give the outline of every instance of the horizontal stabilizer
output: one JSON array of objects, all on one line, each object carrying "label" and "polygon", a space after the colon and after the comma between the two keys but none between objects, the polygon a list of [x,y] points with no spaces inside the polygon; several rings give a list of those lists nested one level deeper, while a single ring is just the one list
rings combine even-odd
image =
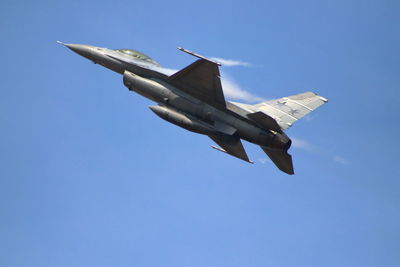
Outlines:
[{"label": "horizontal stabilizer", "polygon": [[263,150],[280,170],[288,174],[294,174],[293,164],[292,161],[292,156],[285,151],[281,150],[269,149],[271,148],[260,146]]},{"label": "horizontal stabilizer", "polygon": [[280,127],[277,122],[273,118],[266,114],[260,111],[257,112],[248,114],[247,113],[247,117],[254,121],[257,124],[261,127],[265,129],[270,129],[280,133],[282,133],[282,131]]},{"label": "horizontal stabilizer", "polygon": [[241,142],[240,138],[236,137],[237,136],[232,136],[221,134],[217,135],[209,135],[210,138],[222,148],[212,147],[214,148],[221,151],[226,153],[250,163],[252,163],[249,159],[243,146]]}]

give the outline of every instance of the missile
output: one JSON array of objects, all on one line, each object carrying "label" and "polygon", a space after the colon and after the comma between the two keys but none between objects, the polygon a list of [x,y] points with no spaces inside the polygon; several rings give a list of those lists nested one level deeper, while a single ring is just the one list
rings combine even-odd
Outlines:
[{"label": "missile", "polygon": [[165,120],[171,123],[193,132],[207,135],[215,133],[213,126],[196,118],[192,115],[186,114],[170,107],[158,105],[159,106],[148,106],[156,115]]}]

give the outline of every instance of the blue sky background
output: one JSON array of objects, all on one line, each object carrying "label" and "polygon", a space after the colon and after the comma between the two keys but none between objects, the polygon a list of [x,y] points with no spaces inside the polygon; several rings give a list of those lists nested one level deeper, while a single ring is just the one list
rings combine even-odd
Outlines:
[{"label": "blue sky background", "polygon": [[[400,266],[400,172],[398,166],[400,56],[399,5],[398,1],[150,1],[17,1],[3,0],[0,4],[1,61],[0,106],[0,266],[241,266],[268,266],[275,267],[298,266]],[[242,89],[264,98],[276,98],[311,90],[329,99],[329,103],[313,113],[309,119],[297,122],[287,133],[298,141],[291,149],[297,175],[289,176],[278,171],[257,146],[245,143],[249,155],[257,164],[251,165],[209,148],[213,141],[181,129],[156,117],[147,107],[152,102],[128,91],[122,84],[122,77],[88,61],[57,44],[56,40],[115,48],[133,48],[148,54],[164,66],[178,69],[190,64],[195,59],[174,49],[181,46],[207,56],[240,60],[251,63],[252,67],[223,67],[224,74],[229,75]]]}]

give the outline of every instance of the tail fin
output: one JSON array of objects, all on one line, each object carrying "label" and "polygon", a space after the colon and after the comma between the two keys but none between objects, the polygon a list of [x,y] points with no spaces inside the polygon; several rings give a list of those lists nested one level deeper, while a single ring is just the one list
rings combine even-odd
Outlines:
[{"label": "tail fin", "polygon": [[264,151],[278,168],[282,171],[288,174],[294,174],[294,172],[292,160],[292,156],[285,151],[283,150],[277,150],[262,146],[261,147]]}]

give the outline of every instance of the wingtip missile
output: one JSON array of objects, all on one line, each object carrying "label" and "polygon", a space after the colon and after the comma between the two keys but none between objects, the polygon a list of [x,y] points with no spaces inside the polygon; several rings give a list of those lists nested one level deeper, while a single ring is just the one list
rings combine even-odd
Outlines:
[{"label": "wingtip missile", "polygon": [[177,49],[188,54],[196,57],[210,62],[215,64],[219,66],[221,66],[221,63],[218,62],[211,59],[207,58],[203,56],[188,50],[178,46]]}]

